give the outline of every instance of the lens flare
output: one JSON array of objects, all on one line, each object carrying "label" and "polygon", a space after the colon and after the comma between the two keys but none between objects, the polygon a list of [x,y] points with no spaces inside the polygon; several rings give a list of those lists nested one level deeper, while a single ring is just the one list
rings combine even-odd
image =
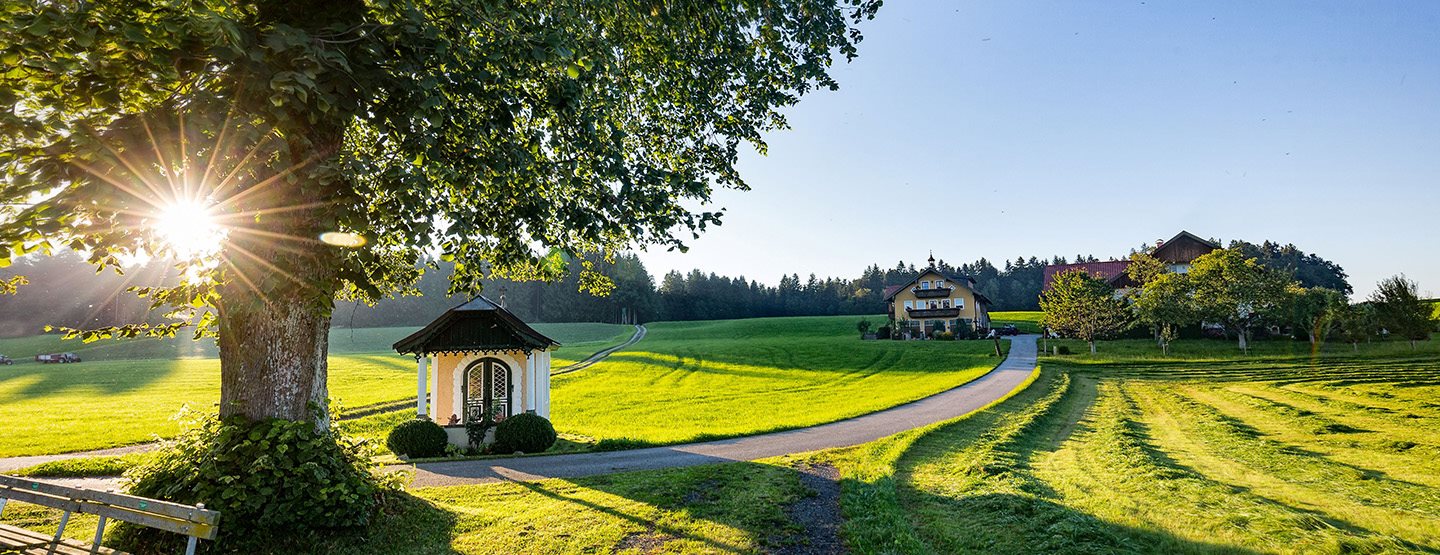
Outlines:
[{"label": "lens flare", "polygon": [[194,260],[209,257],[218,253],[226,234],[225,230],[217,221],[208,204],[196,201],[177,201],[166,206],[160,211],[154,225],[154,231],[158,237],[175,256],[183,260]]}]

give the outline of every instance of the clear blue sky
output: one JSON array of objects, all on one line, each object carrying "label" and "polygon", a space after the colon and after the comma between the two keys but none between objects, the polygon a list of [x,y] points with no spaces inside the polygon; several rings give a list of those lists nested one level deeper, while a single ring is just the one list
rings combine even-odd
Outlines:
[{"label": "clear blue sky", "polygon": [[1380,278],[1403,271],[1430,293],[1440,291],[1440,2],[971,2],[891,0],[867,26],[857,62],[835,68],[842,89],[809,95],[787,112],[794,129],[770,134],[769,156],[744,156],[740,167],[754,191],[719,191],[715,203],[728,209],[725,224],[692,241],[690,253],[640,253],[653,274],[694,268],[773,284],[784,274],[856,277],[867,264],[923,260],[930,249],[948,262],[1058,255],[1124,256],[1131,247],[1186,230],[1207,238],[1286,241],[1343,265],[1360,297],[1368,294]]}]

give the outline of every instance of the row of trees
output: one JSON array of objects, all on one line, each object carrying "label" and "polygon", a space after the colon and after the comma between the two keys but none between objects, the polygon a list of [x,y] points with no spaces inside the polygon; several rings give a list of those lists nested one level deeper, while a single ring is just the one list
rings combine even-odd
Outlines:
[{"label": "row of trees", "polygon": [[[913,280],[918,267],[903,261],[883,270],[877,263],[866,268],[858,278],[785,275],[773,286],[743,277],[730,277],[693,270],[687,273],[671,271],[656,281],[635,254],[624,253],[607,260],[600,256],[560,257],[567,269],[554,281],[513,280],[492,276],[481,281],[485,295],[498,301],[503,297],[508,308],[529,322],[640,322],[666,320],[698,320],[788,316],[874,314],[884,311],[883,289]],[[0,336],[31,335],[47,325],[80,329],[92,329],[138,322],[157,324],[165,321],[162,314],[150,312],[150,303],[125,292],[128,287],[147,286],[176,278],[177,269],[160,263],[125,268],[122,273],[107,271],[95,276],[87,260],[70,251],[61,251],[52,257],[23,257],[1,274],[28,275],[33,283],[12,297],[0,297]],[[466,295],[449,293],[453,262],[435,261],[433,268],[400,294],[372,305],[354,300],[337,303],[333,324],[342,327],[379,327],[423,325],[445,310],[466,300]],[[983,259],[956,267],[939,260],[936,268],[948,274],[974,276],[980,292],[995,301],[992,310],[1035,310],[1045,264],[1068,262],[1063,256],[1044,260],[1033,257],[1008,261],[1000,268]],[[596,295],[581,286],[587,271],[607,276],[613,285],[605,295]]]},{"label": "row of trees", "polygon": [[[918,267],[902,261],[886,269],[873,263],[856,278],[786,275],[773,287],[743,276],[731,277],[693,270],[685,274],[674,270],[655,280],[636,255],[625,253],[608,260],[597,256],[559,259],[568,267],[556,281],[527,281],[490,277],[481,281],[486,295],[498,301],[503,296],[507,307],[528,321],[549,322],[591,321],[606,322],[640,322],[666,320],[697,320],[787,316],[873,314],[884,311],[884,288],[913,280]],[[149,303],[124,292],[125,288],[173,280],[179,272],[168,265],[155,263],[94,276],[87,261],[68,250],[51,257],[24,257],[5,272],[29,276],[33,283],[14,297],[0,297],[0,336],[30,335],[48,325],[82,329],[91,329],[137,322],[162,323],[163,315],[149,312]],[[465,295],[448,292],[454,263],[436,260],[435,267],[402,294],[372,306],[355,300],[337,304],[333,325],[343,327],[420,326],[448,308],[465,301]],[[975,277],[978,291],[992,300],[991,310],[1037,310],[1045,265],[1097,261],[1094,256],[1079,255],[1072,259],[1058,256],[1047,259],[1018,257],[997,266],[984,258],[957,266],[940,259],[935,265],[943,273]],[[1351,289],[1339,266],[1289,245],[1266,242],[1259,245],[1237,241],[1230,247],[1277,271],[1292,275],[1306,288],[1320,287],[1346,293]],[[614,287],[600,297],[580,287],[587,270],[609,277]]]},{"label": "row of trees", "polygon": [[1046,327],[1058,333],[1086,340],[1093,354],[1096,340],[1116,336],[1138,325],[1150,328],[1160,348],[1166,352],[1182,327],[1204,324],[1237,338],[1239,348],[1247,351],[1253,331],[1262,327],[1286,328],[1315,344],[1333,335],[1355,344],[1382,333],[1414,341],[1427,339],[1436,326],[1431,307],[1419,298],[1417,284],[1401,275],[1383,280],[1368,301],[1352,304],[1348,301],[1349,283],[1329,281],[1324,285],[1306,285],[1316,279],[1314,275],[1302,280],[1293,268],[1272,265],[1247,253],[1253,252],[1242,244],[1197,257],[1187,273],[1171,273],[1163,263],[1144,253],[1133,254],[1126,273],[1141,286],[1118,292],[1104,281],[1080,270],[1062,273],[1040,300]]}]

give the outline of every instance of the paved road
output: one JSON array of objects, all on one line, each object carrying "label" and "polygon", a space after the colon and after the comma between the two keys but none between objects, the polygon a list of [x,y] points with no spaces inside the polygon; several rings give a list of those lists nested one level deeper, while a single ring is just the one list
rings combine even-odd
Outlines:
[{"label": "paved road", "polygon": [[560,375],[584,369],[604,359],[615,352],[628,347],[643,339],[648,331],[646,327],[642,325],[635,325],[636,331],[629,340],[619,345],[604,350],[594,354],[584,360],[552,371],[550,375]]},{"label": "paved road", "polygon": [[946,420],[972,412],[1007,394],[1025,380],[1036,366],[1036,335],[1021,335],[1013,338],[1009,357],[990,373],[956,388],[895,408],[829,424],[778,433],[699,443],[624,451],[505,459],[424,463],[417,466],[413,487],[424,487],[511,481],[531,481],[552,478],[568,478],[624,472],[752,460],[865,443],[907,430]]}]

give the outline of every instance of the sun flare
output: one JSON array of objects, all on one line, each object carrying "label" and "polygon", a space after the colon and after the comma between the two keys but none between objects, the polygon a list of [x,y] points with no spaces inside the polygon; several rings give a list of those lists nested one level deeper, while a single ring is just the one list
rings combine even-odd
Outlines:
[{"label": "sun flare", "polygon": [[209,205],[198,201],[178,201],[165,207],[159,213],[153,229],[156,235],[177,258],[191,260],[209,257],[218,253],[226,232],[217,220]]}]

